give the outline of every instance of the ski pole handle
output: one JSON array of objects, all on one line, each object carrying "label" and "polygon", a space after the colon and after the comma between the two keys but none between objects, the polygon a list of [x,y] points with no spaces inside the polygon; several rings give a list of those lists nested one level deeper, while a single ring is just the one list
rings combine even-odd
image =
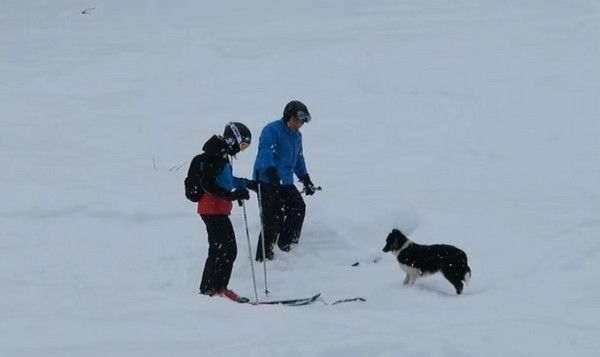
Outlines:
[{"label": "ski pole handle", "polygon": [[[317,191],[321,191],[322,189],[322,187],[321,186],[318,186],[314,187],[314,190]],[[301,192],[302,193],[306,193],[306,187],[304,187]]]}]

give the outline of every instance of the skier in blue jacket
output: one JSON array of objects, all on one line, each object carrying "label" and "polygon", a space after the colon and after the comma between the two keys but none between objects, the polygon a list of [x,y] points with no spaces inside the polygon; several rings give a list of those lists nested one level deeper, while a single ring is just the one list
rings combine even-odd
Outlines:
[{"label": "skier in blue jacket", "polygon": [[[292,244],[298,243],[305,215],[305,203],[300,193],[294,184],[294,174],[304,184],[304,193],[308,195],[314,194],[316,189],[309,176],[303,154],[302,141],[302,135],[299,130],[303,124],[310,122],[311,116],[306,106],[301,101],[291,101],[285,106],[282,118],[268,124],[263,128],[259,140],[258,151],[254,166],[254,174],[253,179],[259,183],[259,204],[261,209],[263,229],[259,237],[256,256],[256,261],[272,260],[274,256],[273,248],[275,244],[283,251],[289,251]],[[265,255],[263,258],[262,236],[264,232]]]}]

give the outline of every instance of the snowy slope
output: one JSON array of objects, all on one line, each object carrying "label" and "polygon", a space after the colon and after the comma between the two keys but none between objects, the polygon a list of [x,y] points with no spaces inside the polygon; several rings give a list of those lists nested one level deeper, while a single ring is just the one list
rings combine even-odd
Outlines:
[{"label": "snowy slope", "polygon": [[[600,138],[600,5],[593,1],[341,1],[256,1],[250,2],[33,0],[0,3],[0,191],[0,356],[452,356],[597,356],[600,349],[600,241],[600,171],[598,142]],[[275,252],[277,259],[267,265],[269,297],[264,296],[263,265],[255,264],[260,299],[272,299],[323,294],[324,302],[305,307],[245,306],[196,294],[207,249],[206,233],[193,204],[185,200],[182,185],[189,160],[200,151],[205,140],[231,120],[247,123],[257,139],[263,125],[279,117],[286,102],[298,98],[308,105],[314,120],[302,128],[309,172],[322,191],[306,199],[308,212],[300,245],[290,253]],[[420,243],[451,243],[467,251],[474,277],[460,297],[441,276],[427,277],[411,288],[402,285],[403,274],[392,256],[381,253],[387,233],[396,226]],[[242,209],[235,207],[232,217],[238,240],[238,253],[230,288],[253,299],[254,295]],[[250,176],[257,145],[253,145],[233,162],[237,176]],[[255,196],[246,204],[252,250],[260,228]],[[337,298],[366,297],[366,302],[331,306]]]}]

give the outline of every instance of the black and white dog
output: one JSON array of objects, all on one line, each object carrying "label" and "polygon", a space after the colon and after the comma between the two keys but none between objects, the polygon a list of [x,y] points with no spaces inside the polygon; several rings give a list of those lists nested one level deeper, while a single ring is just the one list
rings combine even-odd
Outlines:
[{"label": "black and white dog", "polygon": [[469,280],[471,276],[471,270],[468,264],[466,253],[460,249],[451,245],[442,244],[428,245],[421,245],[413,242],[409,239],[398,229],[395,229],[388,235],[383,252],[391,252],[396,256],[402,270],[406,271],[406,276],[403,283],[410,286],[414,284],[417,278],[441,272],[444,276],[455,288],[457,294],[461,294],[465,285]]}]

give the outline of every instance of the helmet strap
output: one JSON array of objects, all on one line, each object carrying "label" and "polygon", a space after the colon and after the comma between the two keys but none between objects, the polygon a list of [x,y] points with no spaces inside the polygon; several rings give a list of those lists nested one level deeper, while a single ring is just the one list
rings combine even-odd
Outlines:
[{"label": "helmet strap", "polygon": [[233,122],[229,122],[228,125],[232,131],[237,141],[238,148],[240,146],[243,140],[240,132]]}]

